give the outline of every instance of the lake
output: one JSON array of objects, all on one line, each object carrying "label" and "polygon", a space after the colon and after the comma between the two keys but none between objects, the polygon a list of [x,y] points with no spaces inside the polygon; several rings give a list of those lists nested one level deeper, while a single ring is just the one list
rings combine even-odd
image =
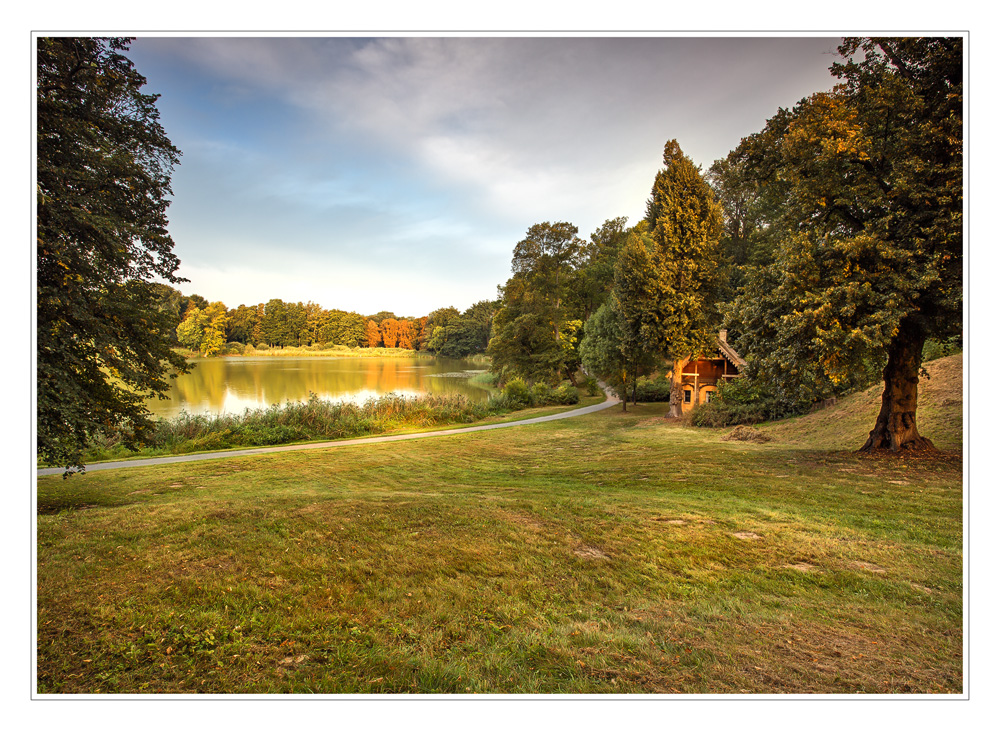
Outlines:
[{"label": "lake", "polygon": [[467,361],[441,358],[395,357],[273,357],[254,357],[192,359],[194,366],[191,372],[172,380],[168,399],[151,399],[147,406],[156,417],[173,418],[183,410],[193,414],[241,413],[247,408],[259,408],[291,401],[306,401],[312,392],[323,400],[362,402],[389,393],[409,396],[463,394],[475,401],[488,399],[489,390],[469,382],[469,376],[483,372],[484,366]]}]

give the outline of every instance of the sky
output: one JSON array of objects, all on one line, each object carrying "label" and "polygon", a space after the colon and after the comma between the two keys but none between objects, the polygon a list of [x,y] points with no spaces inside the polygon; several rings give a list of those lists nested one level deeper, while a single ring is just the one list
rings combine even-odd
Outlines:
[{"label": "sky", "polygon": [[539,37],[188,37],[139,36],[128,54],[159,98],[162,126],[183,157],[174,172],[169,228],[180,260],[181,291],[234,307],[278,298],[369,314],[384,310],[416,318],[444,306],[463,310],[479,300],[492,299],[509,278],[512,249],[534,223],[570,221],[584,240],[607,219],[626,215],[631,223],[641,220],[666,141],[676,138],[686,154],[705,169],[761,127],[779,109],[835,84],[828,68],[837,58],[838,37]]}]

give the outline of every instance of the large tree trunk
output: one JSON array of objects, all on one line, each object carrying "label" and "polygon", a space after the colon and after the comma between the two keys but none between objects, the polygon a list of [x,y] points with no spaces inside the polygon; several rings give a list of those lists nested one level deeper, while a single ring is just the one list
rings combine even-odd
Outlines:
[{"label": "large tree trunk", "polygon": [[905,319],[889,346],[887,364],[883,372],[884,386],[881,409],[869,438],[859,451],[869,453],[883,448],[891,451],[933,449],[933,443],[928,439],[920,436],[917,429],[916,416],[919,372],[923,347],[926,336],[925,331]]},{"label": "large tree trunk", "polygon": [[680,418],[683,414],[683,400],[682,377],[684,367],[690,362],[690,358],[678,358],[673,361],[671,377],[670,408],[668,418]]}]

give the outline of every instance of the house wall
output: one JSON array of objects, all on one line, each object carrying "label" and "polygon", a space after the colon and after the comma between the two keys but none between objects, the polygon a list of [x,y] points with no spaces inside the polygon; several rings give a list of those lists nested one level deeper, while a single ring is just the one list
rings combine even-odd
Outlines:
[{"label": "house wall", "polygon": [[716,390],[720,382],[727,373],[727,360],[720,358],[718,359],[701,359],[690,362],[684,370],[682,376],[682,392],[686,392],[682,397],[682,412],[686,412],[692,409],[696,405],[704,402],[709,398],[709,394]]}]

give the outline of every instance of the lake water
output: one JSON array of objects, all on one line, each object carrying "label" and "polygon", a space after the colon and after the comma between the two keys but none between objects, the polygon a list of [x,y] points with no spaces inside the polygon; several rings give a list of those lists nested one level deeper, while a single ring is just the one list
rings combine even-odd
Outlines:
[{"label": "lake water", "polygon": [[241,413],[246,409],[307,400],[312,392],[324,400],[362,402],[389,393],[411,396],[424,394],[441,395],[459,393],[477,401],[487,399],[489,391],[469,382],[469,376],[482,372],[484,367],[467,361],[437,358],[317,357],[274,357],[259,357],[194,359],[195,366],[191,372],[172,380],[168,399],[151,399],[147,405],[156,417],[172,418],[183,410],[193,414]]}]

